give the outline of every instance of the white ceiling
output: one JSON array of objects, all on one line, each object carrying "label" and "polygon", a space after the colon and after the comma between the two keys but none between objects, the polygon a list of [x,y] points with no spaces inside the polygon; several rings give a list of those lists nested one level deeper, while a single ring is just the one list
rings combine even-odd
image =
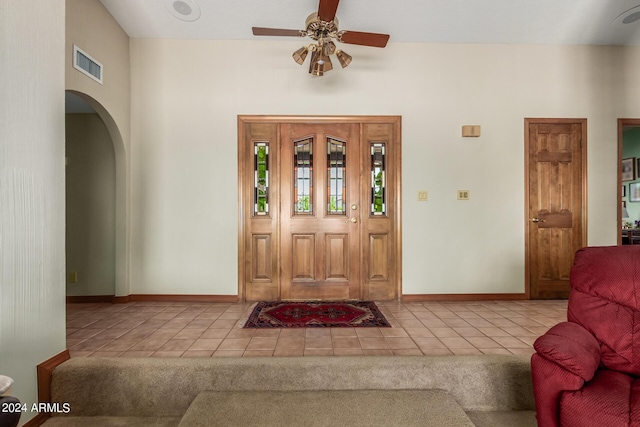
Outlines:
[{"label": "white ceiling", "polygon": [[[390,42],[560,44],[640,45],[640,21],[625,25],[614,22],[620,15],[640,5],[640,0],[341,0],[337,13],[341,30],[365,31],[390,34]],[[293,29],[303,29],[306,17],[318,9],[318,0],[100,0],[131,38],[139,38],[244,40],[259,39],[251,34],[251,26]],[[174,7],[175,2],[193,6],[193,10],[200,9],[200,18],[189,23],[178,19]]]}]

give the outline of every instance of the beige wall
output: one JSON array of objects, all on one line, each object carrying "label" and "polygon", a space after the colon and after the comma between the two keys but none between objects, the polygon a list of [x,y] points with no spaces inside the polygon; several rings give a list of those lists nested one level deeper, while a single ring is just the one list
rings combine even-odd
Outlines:
[{"label": "beige wall", "polygon": [[113,142],[102,119],[96,114],[66,114],[66,264],[68,272],[77,272],[77,283],[71,283],[67,274],[67,295],[115,295],[115,163]]},{"label": "beige wall", "polygon": [[[335,69],[321,78],[313,78],[289,58],[300,43],[285,41],[192,41],[135,39],[131,41],[132,95],[132,293],[237,294],[237,141],[236,118],[238,114],[354,115],[377,114],[403,115],[403,294],[442,293],[507,293],[524,291],[524,117],[588,118],[588,193],[589,245],[603,245],[616,243],[616,118],[640,116],[639,97],[629,97],[628,86],[636,87],[640,48],[578,46],[390,44],[384,51],[354,46],[347,49],[354,59],[348,69]],[[460,138],[462,124],[482,125],[481,138]],[[456,189],[470,190],[471,201],[456,201]],[[428,190],[429,202],[417,202],[417,191]]]},{"label": "beige wall", "polygon": [[[115,215],[116,274],[115,279],[116,295],[129,295],[129,275],[130,173],[130,85],[129,38],[98,0],[66,0],[67,9],[66,20],[66,42],[65,47],[66,63],[66,89],[77,93],[95,109],[104,122],[112,139],[115,153],[116,176]],[[72,67],[72,56],[74,44],[103,65],[103,86]]]},{"label": "beige wall", "polygon": [[[37,399],[36,365],[65,349],[64,224],[64,29],[65,4],[63,0],[3,0],[0,4],[0,107],[0,372],[15,379],[13,394],[30,407]],[[29,411],[22,414],[21,422],[25,422],[36,414]]]},{"label": "beige wall", "polygon": [[[66,35],[65,54],[66,74],[66,89],[80,92],[89,95],[100,103],[110,114],[116,122],[126,142],[128,138],[130,125],[130,81],[129,58],[129,39],[127,35],[98,0],[66,0]],[[103,65],[104,77],[104,84],[100,84],[73,68],[72,64],[74,44],[94,58]]]}]

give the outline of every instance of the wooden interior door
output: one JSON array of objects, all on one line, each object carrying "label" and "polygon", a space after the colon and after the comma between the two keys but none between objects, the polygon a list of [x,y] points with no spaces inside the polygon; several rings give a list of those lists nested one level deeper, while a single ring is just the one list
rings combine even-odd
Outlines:
[{"label": "wooden interior door", "polygon": [[281,126],[280,170],[281,230],[280,237],[281,245],[280,258],[282,266],[281,287],[281,300],[335,299],[360,299],[360,224],[361,220],[360,179],[360,145],[358,124],[298,124],[286,123]]},{"label": "wooden interior door", "polygon": [[526,166],[527,172],[527,276],[530,298],[534,299],[553,298],[567,298],[569,294],[569,275],[575,252],[586,244],[586,119],[525,119]]}]

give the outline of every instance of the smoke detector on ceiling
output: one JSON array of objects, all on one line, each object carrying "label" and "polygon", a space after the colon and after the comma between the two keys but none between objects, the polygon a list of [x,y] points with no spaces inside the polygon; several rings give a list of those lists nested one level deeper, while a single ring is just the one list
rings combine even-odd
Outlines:
[{"label": "smoke detector on ceiling", "polygon": [[632,24],[640,20],[640,6],[636,6],[624,12],[615,18],[613,22],[613,26],[620,26],[620,27]]},{"label": "smoke detector on ceiling", "polygon": [[199,19],[201,15],[200,7],[198,5],[194,0],[165,0],[165,6],[168,11],[175,17],[181,20],[189,22],[195,21]]}]

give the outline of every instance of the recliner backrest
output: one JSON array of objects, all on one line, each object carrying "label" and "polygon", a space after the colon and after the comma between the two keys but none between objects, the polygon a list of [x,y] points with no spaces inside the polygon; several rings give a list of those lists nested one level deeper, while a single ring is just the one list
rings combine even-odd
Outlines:
[{"label": "recliner backrest", "polygon": [[627,246],[589,247],[581,249],[576,253],[570,277],[571,289],[568,306],[568,321],[578,323],[592,333],[600,344],[601,352],[601,364],[608,369],[640,376],[640,302],[638,296],[640,289],[640,245],[625,245]]}]

